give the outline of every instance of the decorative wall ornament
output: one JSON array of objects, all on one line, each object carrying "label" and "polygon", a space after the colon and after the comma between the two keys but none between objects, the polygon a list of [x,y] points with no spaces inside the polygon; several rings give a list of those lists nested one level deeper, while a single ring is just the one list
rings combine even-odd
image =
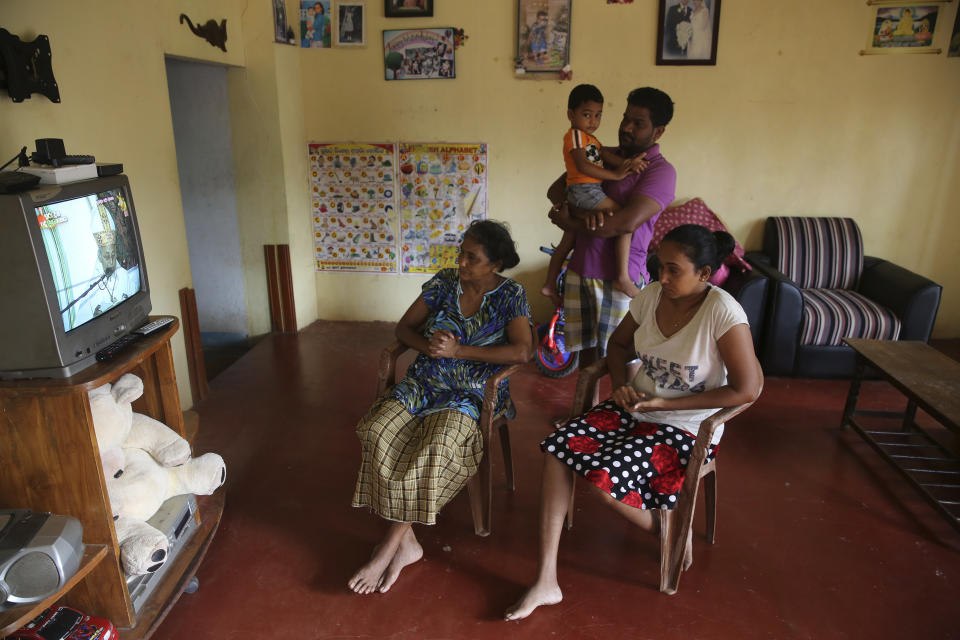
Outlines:
[{"label": "decorative wall ornament", "polygon": [[657,39],[656,65],[716,65],[720,7],[721,0],[659,0],[659,17]]},{"label": "decorative wall ornament", "polygon": [[182,13],[179,18],[180,24],[187,23],[191,31],[196,35],[204,39],[212,45],[219,48],[226,53],[227,50],[225,44],[227,38],[226,19],[222,19],[219,24],[213,19],[208,20],[204,24],[195,26],[188,16]]}]

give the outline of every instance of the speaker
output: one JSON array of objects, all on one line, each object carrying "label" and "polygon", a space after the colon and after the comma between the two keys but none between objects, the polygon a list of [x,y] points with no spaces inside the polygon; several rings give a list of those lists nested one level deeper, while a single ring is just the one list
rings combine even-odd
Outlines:
[{"label": "speaker", "polygon": [[11,510],[0,510],[0,611],[17,605],[40,601],[56,592],[77,572],[83,554],[82,525],[75,518],[47,513],[37,513],[24,509]]}]

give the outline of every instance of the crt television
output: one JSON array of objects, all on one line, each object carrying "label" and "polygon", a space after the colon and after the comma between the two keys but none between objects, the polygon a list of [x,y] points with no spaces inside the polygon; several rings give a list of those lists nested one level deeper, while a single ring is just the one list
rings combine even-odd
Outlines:
[{"label": "crt television", "polygon": [[152,307],[142,245],[129,183],[124,174],[58,185],[44,185],[23,193],[0,195],[0,294],[5,312],[0,313],[0,378],[13,379],[22,378],[69,377],[95,363],[96,352],[144,323]]}]

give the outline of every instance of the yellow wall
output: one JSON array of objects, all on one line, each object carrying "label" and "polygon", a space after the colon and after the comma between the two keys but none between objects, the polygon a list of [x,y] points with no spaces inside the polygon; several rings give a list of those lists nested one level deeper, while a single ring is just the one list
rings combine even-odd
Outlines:
[{"label": "yellow wall", "polygon": [[[62,102],[56,105],[39,94],[17,105],[4,94],[0,99],[0,146],[8,157],[25,145],[32,152],[35,138],[63,138],[67,152],[93,154],[100,160],[121,162],[131,182],[141,230],[151,286],[153,314],[179,315],[178,289],[191,285],[191,280],[164,63],[164,54],[230,64],[243,64],[240,7],[228,0],[190,0],[149,3],[103,0],[76,2],[35,1],[3,3],[2,26],[26,42],[43,33],[50,37],[53,67]],[[181,12],[200,22],[215,16],[228,18],[227,54],[193,35],[177,18]],[[181,401],[186,408],[191,402],[182,332],[177,332],[173,344]]]},{"label": "yellow wall", "polygon": [[[20,105],[0,96],[0,145],[7,157],[39,137],[62,137],[70,153],[92,153],[102,160],[122,162],[131,180],[144,238],[155,313],[179,315],[178,289],[192,285],[164,66],[164,55],[228,65],[239,219],[250,333],[269,331],[262,244],[290,243],[299,328],[317,318],[395,320],[418,293],[424,277],[313,273],[305,146],[308,141],[426,141],[487,142],[490,146],[490,216],[511,223],[523,261],[513,273],[535,293],[547,264],[537,247],[559,239],[559,232],[545,221],[544,189],[562,171],[559,154],[569,82],[515,78],[512,69],[516,31],[515,1],[437,0],[434,19],[385,19],[379,0],[368,0],[367,49],[303,50],[273,43],[270,3],[261,0],[166,0],[158,2],[35,0],[3,3],[2,26],[27,41],[42,33],[51,37],[54,69],[63,101],[57,105],[38,95]],[[866,3],[824,0],[784,3],[727,2],[723,5],[718,66],[689,68],[654,66],[656,3],[651,0],[608,6],[600,0],[574,0],[572,41],[574,82],[593,82],[605,92],[607,118],[598,136],[612,143],[627,91],[648,84],[667,90],[677,102],[677,114],[663,138],[663,151],[679,171],[678,197],[702,196],[749,248],[758,245],[762,220],[769,214],[851,215],[861,224],[868,254],[886,257],[944,284],[945,296],[934,335],[960,337],[960,277],[955,256],[960,237],[955,203],[960,201],[960,59],[939,55],[859,56],[872,16]],[[385,82],[379,43],[382,28],[461,26],[470,38],[458,53],[456,80]],[[211,46],[176,22],[180,11],[199,21],[228,18],[227,54]],[[182,334],[177,334],[174,349],[181,398],[188,407],[190,396]],[[957,7],[945,4],[935,44],[944,47]],[[541,318],[547,305],[534,293],[530,296]],[[288,15],[295,26],[297,3],[287,0]]]},{"label": "yellow wall", "polygon": [[[573,81],[595,83],[606,95],[605,118],[597,137],[612,144],[629,89],[649,84],[669,92],[676,102],[676,116],[662,139],[662,150],[679,172],[677,198],[703,197],[748,248],[758,248],[764,218],[769,215],[846,215],[858,220],[868,253],[889,259],[940,282],[946,288],[935,335],[960,336],[960,277],[955,256],[960,234],[955,205],[960,199],[958,145],[960,141],[960,59],[937,55],[858,56],[867,39],[874,8],[861,1],[809,0],[802,2],[725,2],[722,7],[717,67],[672,67],[654,65],[657,11],[654,0],[640,0],[630,5],[607,5],[600,0],[574,0],[571,33]],[[438,0],[432,19],[385,19],[379,2],[369,2],[368,48],[303,51],[300,62],[307,136],[310,141],[482,141],[491,145],[489,216],[509,222],[520,245],[521,265],[514,273],[533,292],[539,289],[547,260],[537,247],[559,239],[559,232],[545,221],[545,186],[561,172],[560,141],[566,126],[565,99],[573,83],[515,78],[511,61],[515,52],[516,3]],[[381,55],[381,29],[452,25],[465,29],[469,39],[457,53],[455,80],[384,82]],[[327,274],[317,276],[318,307],[321,318],[396,320],[416,295],[424,277]],[[957,7],[944,4],[935,45],[945,46]],[[530,296],[541,319],[548,309],[534,292]]]}]

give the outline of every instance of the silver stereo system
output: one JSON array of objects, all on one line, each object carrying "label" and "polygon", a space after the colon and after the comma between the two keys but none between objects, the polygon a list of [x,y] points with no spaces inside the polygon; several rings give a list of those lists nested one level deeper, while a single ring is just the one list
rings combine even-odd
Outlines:
[{"label": "silver stereo system", "polygon": [[168,550],[164,564],[154,573],[127,576],[127,588],[135,613],[139,613],[142,606],[152,592],[161,581],[163,576],[183,547],[198,528],[194,515],[197,510],[195,495],[187,494],[172,497],[165,501],[157,512],[146,522],[168,536]]},{"label": "silver stereo system", "polygon": [[53,594],[65,584],[77,571],[84,551],[81,523],[73,517],[43,513],[35,513],[26,509],[0,509],[0,611],[19,605],[40,601]]}]

